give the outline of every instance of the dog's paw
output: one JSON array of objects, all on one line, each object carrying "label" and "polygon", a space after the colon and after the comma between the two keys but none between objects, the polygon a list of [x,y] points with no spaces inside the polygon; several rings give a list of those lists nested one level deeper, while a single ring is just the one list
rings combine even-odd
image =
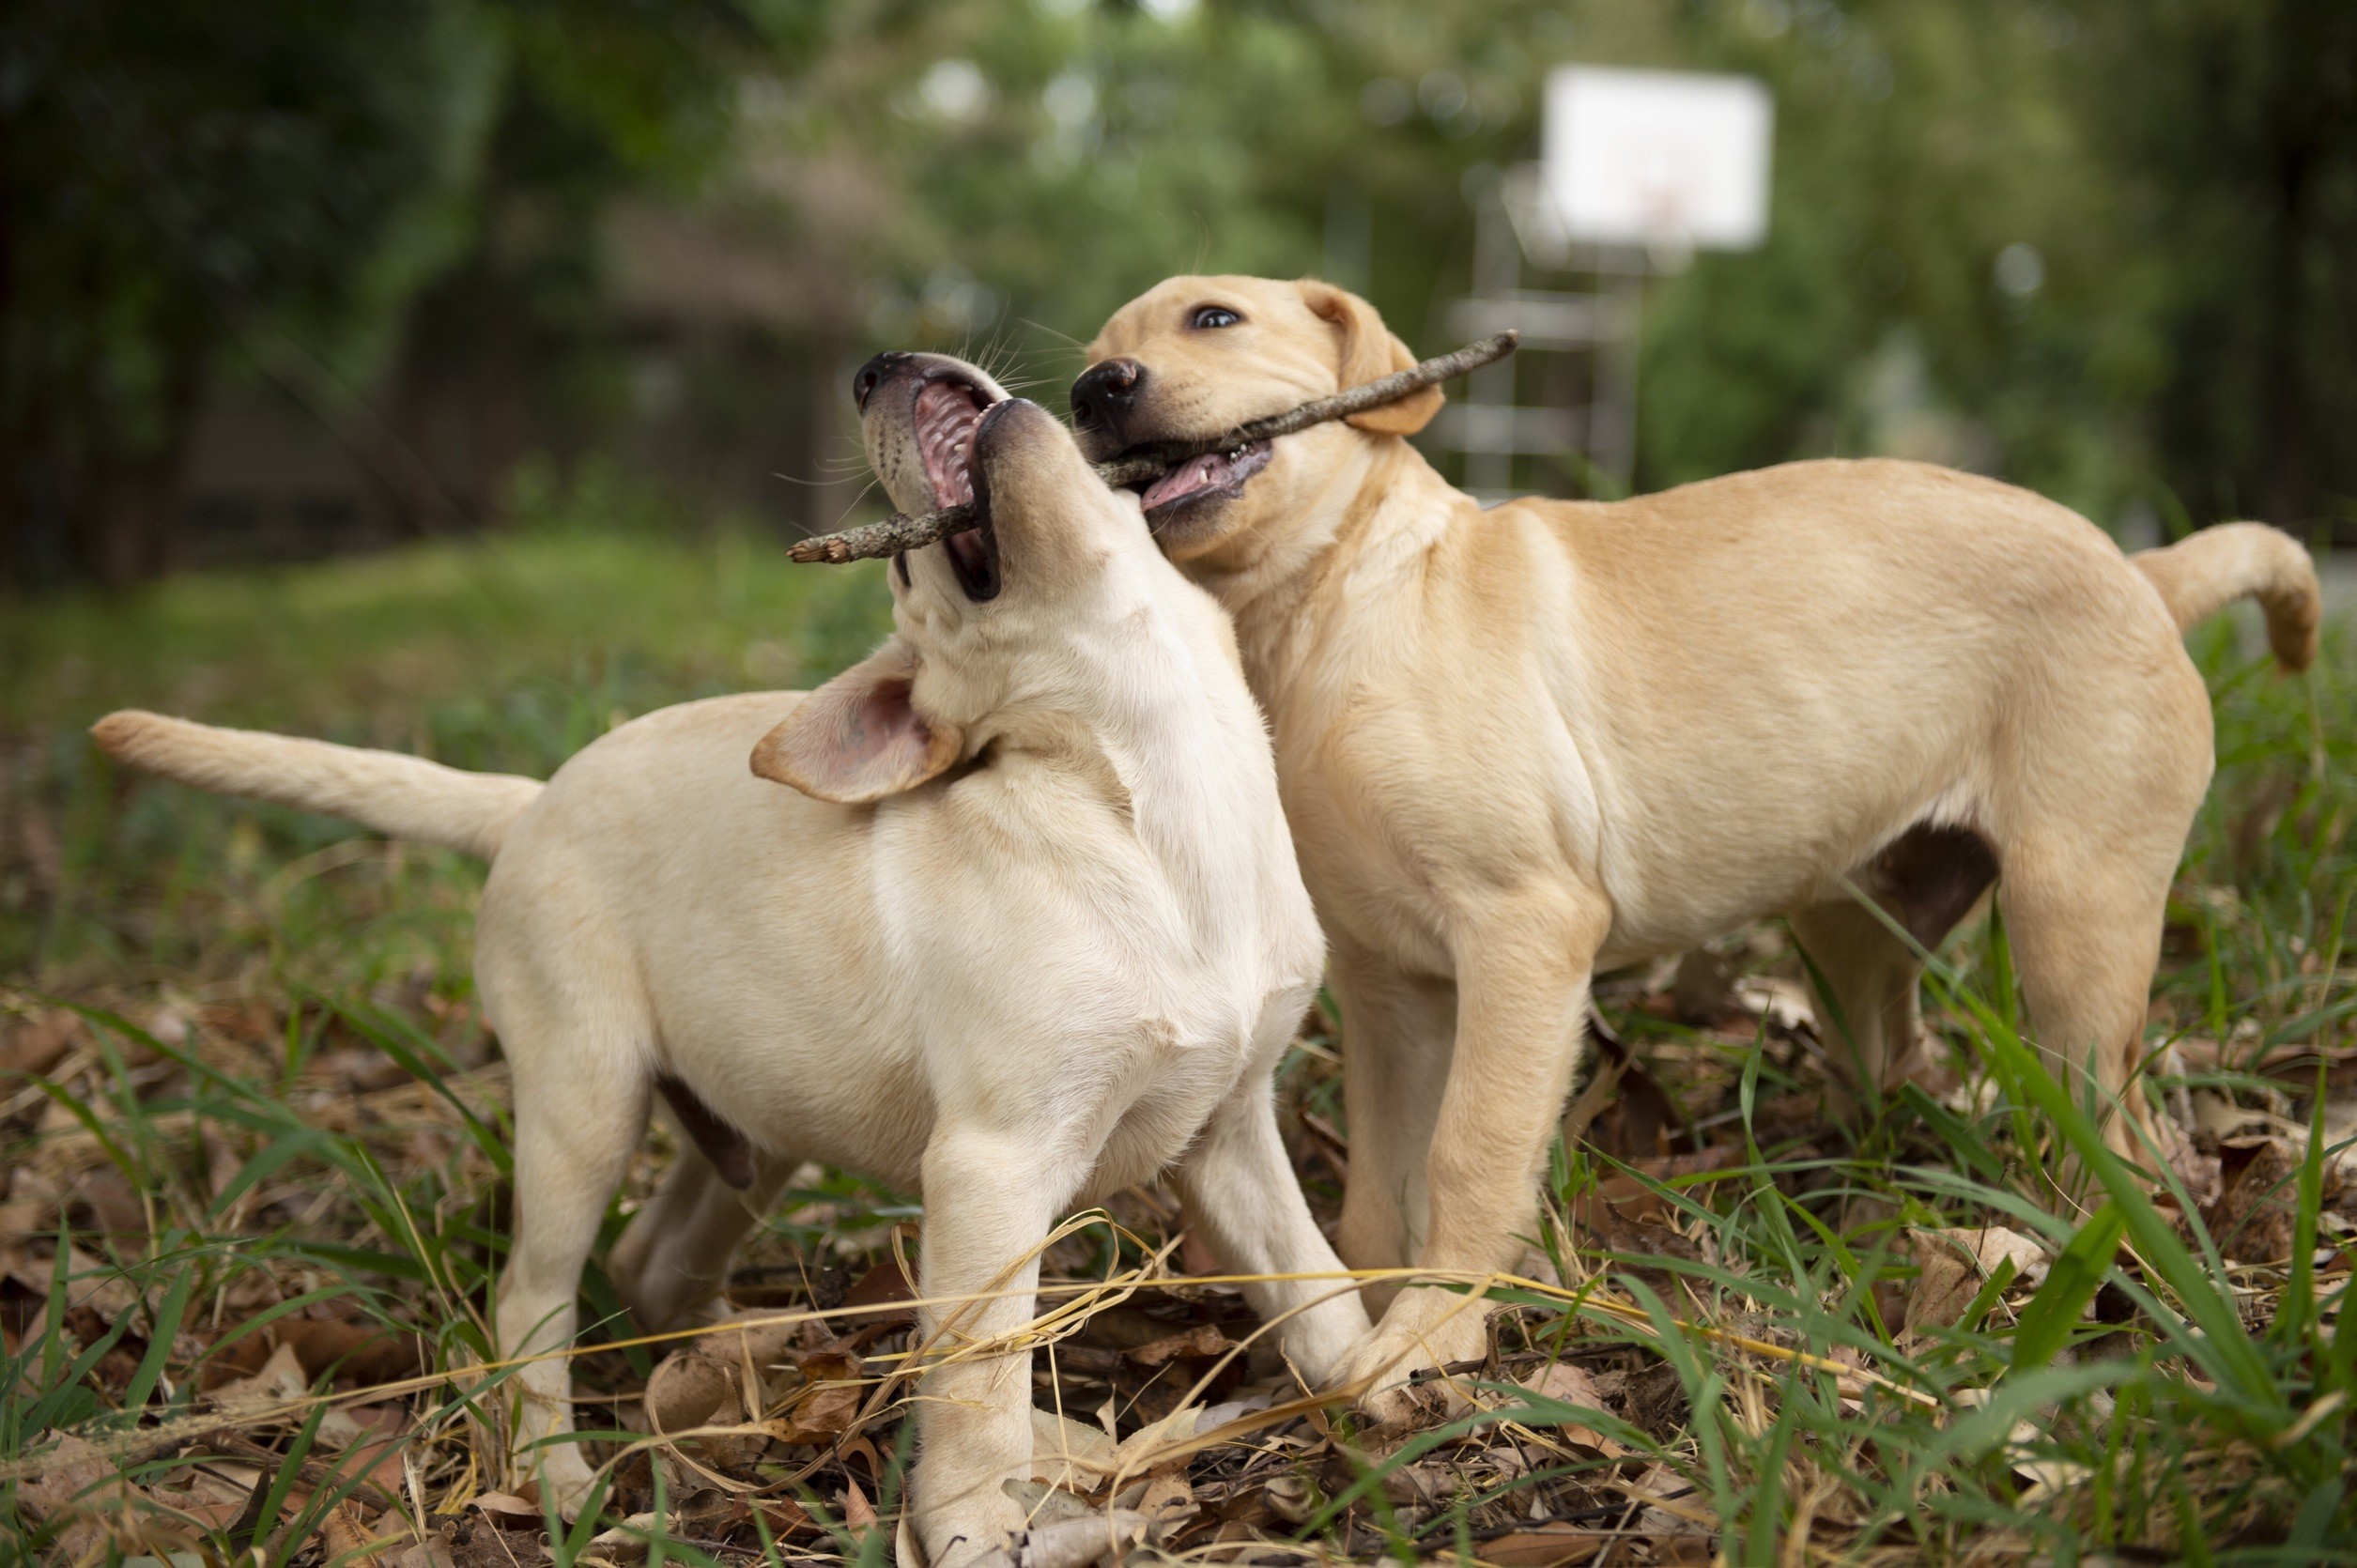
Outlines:
[{"label": "dog's paw", "polygon": [[[912,1537],[904,1532],[896,1543],[901,1568],[987,1568],[1011,1560],[1011,1549],[1021,1541],[1026,1522],[1023,1509],[1009,1497],[1003,1494],[994,1498],[978,1494],[961,1497],[953,1506],[932,1507],[923,1501],[921,1491],[914,1508],[915,1529]],[[917,1485],[921,1489],[924,1480],[920,1465]],[[911,1546],[919,1562],[908,1562]]]},{"label": "dog's paw", "polygon": [[568,1520],[578,1518],[585,1509],[595,1483],[594,1473],[575,1443],[562,1443],[531,1451],[517,1455],[516,1469],[537,1480],[542,1499],[552,1500],[560,1516]]},{"label": "dog's paw", "polygon": [[1328,1300],[1302,1313],[1286,1325],[1281,1344],[1286,1359],[1313,1391],[1340,1387],[1348,1382],[1354,1354],[1372,1332],[1368,1314],[1354,1293]]},{"label": "dog's paw", "polygon": [[1455,1363],[1478,1360],[1487,1349],[1486,1305],[1478,1299],[1444,1290],[1421,1288],[1401,1292],[1383,1319],[1346,1360],[1339,1385],[1363,1384],[1357,1400],[1368,1418],[1391,1426],[1419,1424],[1465,1406],[1464,1397],[1440,1371]]}]

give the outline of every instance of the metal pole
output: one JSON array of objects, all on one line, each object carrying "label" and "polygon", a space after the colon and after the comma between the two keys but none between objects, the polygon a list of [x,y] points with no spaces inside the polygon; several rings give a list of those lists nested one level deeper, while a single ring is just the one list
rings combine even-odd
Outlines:
[{"label": "metal pole", "polygon": [[[1477,203],[1471,291],[1476,299],[1505,299],[1518,289],[1520,279],[1520,243],[1513,232],[1502,194],[1494,182],[1480,196]],[[1516,367],[1506,360],[1476,372],[1469,378],[1466,418],[1478,421],[1477,409],[1492,407],[1511,410],[1516,403]],[[1465,485],[1471,491],[1503,494],[1513,487],[1513,451],[1478,449],[1466,453]]]},{"label": "metal pole", "polygon": [[1614,321],[1597,346],[1594,371],[1594,409],[1591,416],[1591,461],[1625,497],[1633,488],[1638,409],[1638,376],[1644,259],[1641,256],[1606,258],[1602,280]]}]

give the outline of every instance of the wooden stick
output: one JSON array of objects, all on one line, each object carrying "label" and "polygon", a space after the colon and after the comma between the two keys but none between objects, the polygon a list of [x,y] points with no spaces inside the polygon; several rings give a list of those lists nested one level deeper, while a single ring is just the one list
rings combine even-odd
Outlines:
[{"label": "wooden stick", "polygon": [[[1519,332],[1510,330],[1453,352],[1214,437],[1164,443],[1093,467],[1107,484],[1121,486],[1157,479],[1191,458],[1212,453],[1233,453],[1246,446],[1381,407],[1498,361],[1516,350]],[[789,558],[798,562],[841,563],[884,557],[922,546],[979,525],[972,503],[966,503],[914,515],[897,514],[873,523],[804,540],[790,547]]]}]

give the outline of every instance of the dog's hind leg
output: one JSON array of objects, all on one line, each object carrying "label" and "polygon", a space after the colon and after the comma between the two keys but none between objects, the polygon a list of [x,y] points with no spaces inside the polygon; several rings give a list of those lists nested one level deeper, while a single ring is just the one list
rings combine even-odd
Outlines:
[{"label": "dog's hind leg", "polygon": [[1873,912],[1849,901],[1798,911],[1791,916],[1794,932],[1808,961],[1809,988],[1819,1038],[1842,1081],[1871,1097],[1876,1091],[1891,1088],[1916,1069],[1917,994],[1920,965],[1907,945],[1880,923]]},{"label": "dog's hind leg", "polygon": [[[1923,1069],[1918,1025],[1918,984],[1921,968],[1915,947],[1933,951],[1980,899],[1998,872],[1995,857],[1980,836],[1964,828],[1918,826],[1902,835],[1852,877],[1859,893],[1873,899],[1881,914],[1850,898],[1794,913],[1792,926],[1810,965],[1810,988],[1820,1038],[1836,1065],[1860,1086],[1887,1091]],[[1905,931],[1912,944],[1889,929],[1892,921]]]},{"label": "dog's hind leg", "polygon": [[521,1007],[511,994],[500,1003],[502,1041],[512,1066],[515,1095],[515,1241],[498,1292],[496,1325],[501,1359],[532,1359],[500,1388],[501,1402],[516,1412],[510,1429],[510,1459],[524,1477],[538,1471],[544,1486],[568,1513],[588,1492],[593,1474],[576,1443],[547,1440],[571,1432],[569,1348],[575,1336],[578,1284],[606,1211],[645,1125],[649,1088],[643,1029],[609,1007]]},{"label": "dog's hind leg", "polygon": [[2175,1123],[2152,1115],[2149,1087],[2134,1081],[2170,886],[2212,770],[2212,737],[2207,693],[2196,671],[2172,642],[2155,658],[2098,682],[2062,681],[2014,706],[2023,730],[2009,748],[2021,761],[1998,781],[1986,808],[2003,871],[1997,898],[2037,1042],[2075,1103],[2088,1105],[2088,1068],[2105,1141],[2116,1153],[2147,1167],[2176,1151]]},{"label": "dog's hind leg", "polygon": [[637,1213],[609,1256],[608,1274],[642,1330],[653,1332],[676,1325],[686,1312],[717,1294],[725,1284],[727,1266],[740,1241],[767,1213],[796,1162],[790,1158],[752,1157],[750,1183],[741,1188],[724,1179],[699,1148],[685,1145],[657,1195]]},{"label": "dog's hind leg", "polygon": [[2039,1045],[2077,1104],[2087,1104],[2086,1069],[2091,1066],[2107,1145],[2137,1164],[2151,1162],[2139,1134],[2159,1134],[2144,1086],[2130,1082],[2141,1059],[2142,1034],[2162,933],[2167,891],[2181,842],[2181,832],[2129,853],[2073,834],[2009,846],[2005,876],[1997,893],[2014,961]]},{"label": "dog's hind leg", "polygon": [[662,1257],[670,1237],[692,1222],[709,1190],[724,1186],[711,1165],[693,1145],[684,1145],[655,1193],[634,1214],[607,1256],[605,1270],[624,1306],[630,1311],[639,1330],[653,1332],[667,1328],[684,1301],[673,1299],[679,1293],[657,1282],[670,1271],[669,1260]]}]

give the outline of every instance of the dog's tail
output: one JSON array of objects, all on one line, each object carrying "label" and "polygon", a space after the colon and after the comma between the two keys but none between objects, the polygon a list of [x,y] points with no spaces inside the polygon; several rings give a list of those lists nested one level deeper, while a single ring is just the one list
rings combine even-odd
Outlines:
[{"label": "dog's tail", "polygon": [[193,786],[348,819],[394,838],[420,840],[491,859],[511,823],[545,786],[523,776],[464,772],[402,754],[246,730],[218,728],[135,710],[122,710],[104,716],[91,730],[100,747],[116,759]]},{"label": "dog's tail", "polygon": [[2273,527],[2255,522],[2232,522],[2202,529],[2174,546],[2138,552],[2129,558],[2153,584],[2182,631],[2238,599],[2256,595],[2264,612],[2271,647],[2281,667],[2295,671],[2305,669],[2317,654],[2321,606],[2318,580],[2308,552],[2294,539]]}]

